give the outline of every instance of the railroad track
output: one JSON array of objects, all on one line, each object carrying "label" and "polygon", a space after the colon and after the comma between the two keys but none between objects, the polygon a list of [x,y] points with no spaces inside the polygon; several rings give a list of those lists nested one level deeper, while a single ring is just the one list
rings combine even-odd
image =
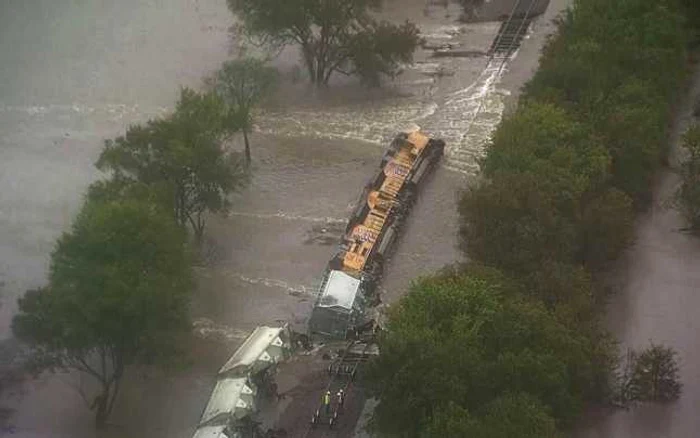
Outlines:
[{"label": "railroad track", "polygon": [[497,37],[492,44],[488,52],[489,56],[488,61],[489,65],[493,59],[502,60],[500,68],[505,63],[520,45],[526,33],[533,18],[532,14],[534,6],[538,4],[540,0],[518,0],[515,4],[506,20],[502,24]]},{"label": "railroad track", "polygon": [[[338,436],[342,433],[346,433],[348,427],[354,428],[354,424],[342,421],[344,415],[349,409],[351,404],[358,401],[354,396],[353,384],[360,366],[365,360],[365,356],[372,344],[367,342],[359,355],[351,361],[348,355],[352,349],[359,341],[350,341],[347,346],[342,357],[329,365],[329,373],[331,377],[323,392],[319,395],[317,408],[312,415],[311,421],[302,438],[328,438]],[[332,403],[330,413],[325,413],[322,398],[327,391],[331,391],[331,396],[335,399],[337,393],[341,388],[344,393],[344,402],[342,408]],[[340,375],[348,377],[346,381],[340,381]]]},{"label": "railroad track", "polygon": [[[507,63],[519,46],[527,32],[533,17],[533,10],[540,0],[517,0],[506,19],[502,24],[500,29],[488,52],[486,66],[475,83],[479,84],[483,87],[491,87],[494,81],[498,81]],[[459,148],[467,141],[471,134],[472,128],[480,115],[490,93],[484,92],[479,99],[475,109],[471,112],[471,116],[465,124],[459,139],[453,142]],[[463,100],[468,100],[472,97],[457,94],[446,102],[447,106],[460,107]],[[479,167],[474,164],[473,171],[478,172]]]}]

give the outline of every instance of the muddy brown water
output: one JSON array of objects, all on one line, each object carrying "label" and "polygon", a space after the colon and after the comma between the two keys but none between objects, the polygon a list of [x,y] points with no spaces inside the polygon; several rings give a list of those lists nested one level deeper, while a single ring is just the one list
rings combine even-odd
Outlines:
[{"label": "muddy brown water", "polygon": [[[569,2],[553,0],[544,17],[537,20],[514,61],[503,70],[486,65],[485,57],[432,58],[430,51],[418,50],[415,63],[396,81],[380,91],[360,89],[353,81],[340,77],[329,92],[319,93],[293,81],[297,52],[287,50],[276,62],[286,76],[278,96],[258,119],[253,141],[254,177],[249,188],[234,196],[231,214],[209,219],[207,243],[209,265],[197,268],[199,287],[192,303],[197,332],[206,339],[190,353],[191,367],[179,372],[131,369],[105,437],[190,437],[211,390],[215,371],[254,326],[285,321],[304,322],[325,264],[331,256],[341,228],[366,181],[375,173],[383,150],[397,130],[414,123],[448,142],[443,165],[426,182],[388,265],[382,287],[385,302],[392,303],[405,291],[412,279],[460,259],[455,237],[457,230],[456,199],[478,170],[476,160],[484,153],[489,135],[537,64],[537,57],[552,18]],[[114,5],[98,2],[4,0],[0,12],[0,184],[0,277],[5,283],[0,310],[0,337],[8,338],[11,315],[16,311],[15,300],[26,288],[40,285],[45,279],[47,259],[56,236],[67,228],[80,203],[84,188],[98,176],[92,167],[103,140],[123,132],[127,125],[165,113],[172,105],[179,85],[196,86],[228,56],[230,15],[222,0],[127,0]],[[94,437],[90,416],[74,387],[91,385],[74,375],[55,377],[45,376],[5,395],[4,404],[16,409],[6,433],[23,437]],[[484,52],[494,39],[500,23],[488,22],[465,25],[456,22],[460,8],[418,0],[392,0],[383,13],[394,20],[416,20],[431,46],[450,44],[463,51]],[[506,2],[492,0],[488,7],[498,12]]]},{"label": "muddy brown water", "polygon": [[584,420],[576,436],[580,438],[634,437],[643,438],[687,438],[700,436],[700,418],[697,414],[700,407],[700,351],[698,347],[700,323],[696,310],[700,304],[700,239],[683,231],[685,223],[677,211],[668,207],[668,201],[680,181],[677,170],[685,152],[679,147],[679,136],[691,123],[700,121],[692,117],[693,104],[700,98],[700,68],[696,65],[693,83],[686,94],[674,124],[670,142],[671,152],[670,167],[662,170],[655,185],[653,206],[638,218],[635,243],[620,261],[616,269],[618,276],[612,281],[617,292],[611,299],[608,309],[607,324],[620,343],[623,350],[627,348],[637,349],[647,347],[650,342],[663,343],[676,349],[679,354],[680,377],[684,387],[680,400],[669,404],[639,406],[630,410],[605,410],[591,413]]}]

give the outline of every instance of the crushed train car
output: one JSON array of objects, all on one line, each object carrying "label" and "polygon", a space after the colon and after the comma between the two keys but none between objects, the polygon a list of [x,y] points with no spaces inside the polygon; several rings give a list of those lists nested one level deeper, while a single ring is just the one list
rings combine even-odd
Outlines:
[{"label": "crushed train car", "polygon": [[214,389],[201,417],[198,427],[193,438],[248,438],[254,436],[251,419],[257,408],[257,397],[266,384],[267,375],[273,370],[276,365],[289,357],[291,353],[290,336],[287,326],[279,327],[259,326],[252,332],[219,371]]}]

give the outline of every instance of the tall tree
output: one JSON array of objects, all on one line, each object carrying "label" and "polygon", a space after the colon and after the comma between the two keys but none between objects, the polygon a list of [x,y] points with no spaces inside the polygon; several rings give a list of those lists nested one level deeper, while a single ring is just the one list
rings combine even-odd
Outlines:
[{"label": "tall tree", "polygon": [[152,186],[162,193],[167,193],[168,205],[177,221],[184,226],[190,224],[197,238],[201,238],[205,224],[204,213],[225,211],[229,207],[228,195],[246,182],[247,175],[238,154],[226,151],[222,144],[238,126],[236,114],[228,110],[223,101],[214,94],[200,94],[184,87],[174,113],[168,118],[149,121],[145,126],[140,125],[130,126],[125,136],[106,141],[105,146],[96,164],[99,169],[111,171],[117,179],[136,181]]},{"label": "tall tree", "polygon": [[380,73],[392,76],[399,72],[400,63],[411,62],[414,51],[420,41],[418,27],[408,22],[400,26],[372,19],[371,12],[380,9],[381,0],[227,0],[230,10],[242,20],[246,33],[264,44],[280,46],[296,44],[300,47],[303,60],[312,83],[325,86],[333,73],[358,74],[369,82],[376,83]]},{"label": "tall tree", "polygon": [[61,236],[51,257],[49,282],[46,287],[29,291],[19,301],[19,311],[11,325],[16,336],[34,346],[38,355],[51,364],[85,373],[94,378],[100,388],[90,407],[95,410],[96,422],[99,427],[104,425],[114,405],[126,367],[137,362],[152,362],[167,357],[175,351],[175,336],[188,330],[188,305],[192,281],[183,232],[165,211],[156,206],[136,201],[106,202],[87,202],[69,232]]},{"label": "tall tree", "polygon": [[276,81],[276,70],[266,65],[264,61],[250,58],[225,62],[223,66],[216,74],[215,90],[222,98],[229,108],[236,116],[236,122],[241,130],[244,137],[246,165],[250,167],[251,156],[248,136],[252,127],[254,108],[262,99],[270,93]]},{"label": "tall tree", "polygon": [[[569,421],[580,408],[583,391],[592,375],[589,341],[582,335],[562,325],[540,305],[522,298],[514,284],[502,276],[469,270],[465,273],[447,272],[418,281],[392,312],[387,329],[380,337],[380,357],[366,370],[372,392],[382,395],[374,414],[374,423],[379,431],[390,436],[416,437],[431,427],[441,410],[450,409],[451,404],[478,416],[487,415],[480,409],[502,396],[513,393],[527,394],[541,403],[538,409],[545,424],[549,415],[561,422]],[[447,425],[439,421],[434,426],[441,430]],[[527,416],[512,414],[512,418]],[[454,427],[471,427],[463,424]]]}]

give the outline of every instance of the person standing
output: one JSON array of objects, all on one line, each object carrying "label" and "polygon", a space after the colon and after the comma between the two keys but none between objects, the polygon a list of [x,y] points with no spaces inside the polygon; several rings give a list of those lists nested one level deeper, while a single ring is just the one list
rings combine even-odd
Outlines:
[{"label": "person standing", "polygon": [[325,408],[326,414],[328,415],[330,414],[331,406],[331,393],[329,389],[324,396],[323,401]]},{"label": "person standing", "polygon": [[344,395],[344,391],[341,387],[338,392],[337,394],[338,406],[340,408],[342,408],[344,403],[345,393]]}]

